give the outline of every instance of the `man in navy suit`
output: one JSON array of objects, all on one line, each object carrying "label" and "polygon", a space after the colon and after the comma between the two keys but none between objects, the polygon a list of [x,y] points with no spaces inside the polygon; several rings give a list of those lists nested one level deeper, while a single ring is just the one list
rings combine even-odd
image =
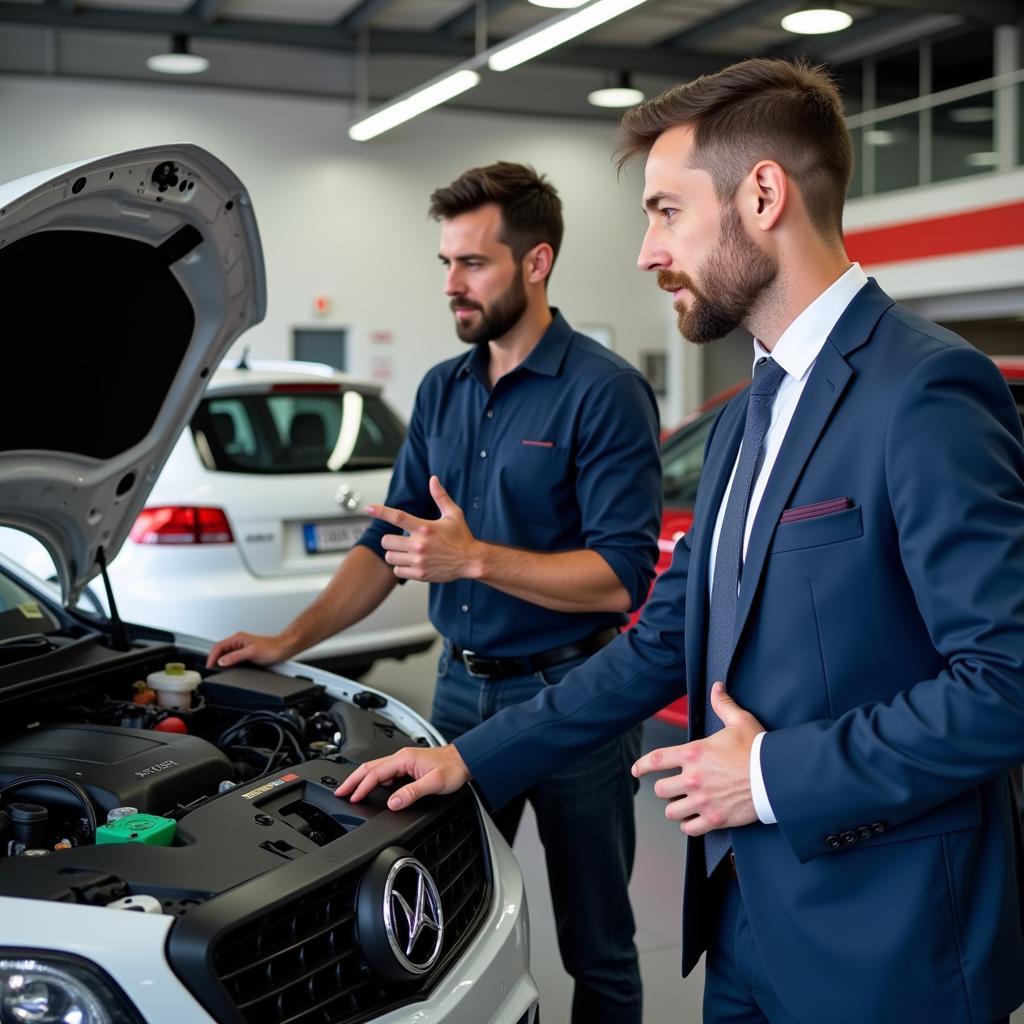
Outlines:
[{"label": "man in navy suit", "polygon": [[507,709],[446,748],[408,750],[356,769],[337,792],[357,801],[383,780],[412,776],[388,801],[392,810],[474,779],[486,801],[496,804],[653,712],[686,686],[691,710],[691,741],[642,756],[632,772],[671,771],[654,788],[688,838],[683,933],[683,974],[706,952],[706,1022],[993,1024],[1024,1000],[1024,848],[1008,773],[1024,756],[1024,452],[1016,409],[994,364],[956,336],[896,305],[844,255],[840,219],[851,168],[851,147],[836,90],[823,71],[778,60],[753,60],[671,90],[626,113],[623,157],[645,153],[648,229],[638,261],[672,297],[682,334],[692,342],[711,342],[741,323],[755,336],[753,386],[728,404],[712,430],[692,531],[680,541],[637,626],[527,705]]}]

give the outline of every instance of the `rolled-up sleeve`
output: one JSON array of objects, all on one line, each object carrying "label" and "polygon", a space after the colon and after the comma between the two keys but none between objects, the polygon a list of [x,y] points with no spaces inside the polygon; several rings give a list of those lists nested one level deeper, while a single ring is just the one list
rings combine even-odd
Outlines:
[{"label": "rolled-up sleeve", "polygon": [[585,547],[598,553],[606,560],[630,596],[631,608],[635,609],[645,601],[655,572],[658,553],[657,542],[660,528],[662,495],[658,412],[654,395],[646,381],[635,370],[623,370],[600,381],[587,396],[582,418],[581,440],[577,456],[577,496],[581,512],[582,534]]}]

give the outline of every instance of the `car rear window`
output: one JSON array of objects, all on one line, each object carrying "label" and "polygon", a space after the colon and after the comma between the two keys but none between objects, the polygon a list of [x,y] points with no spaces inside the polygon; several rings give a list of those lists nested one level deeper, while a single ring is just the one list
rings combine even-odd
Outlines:
[{"label": "car rear window", "polygon": [[379,396],[345,388],[322,393],[276,388],[272,393],[207,395],[190,424],[199,456],[208,469],[231,472],[274,474],[333,472],[344,470],[392,468],[405,434],[403,423]]}]

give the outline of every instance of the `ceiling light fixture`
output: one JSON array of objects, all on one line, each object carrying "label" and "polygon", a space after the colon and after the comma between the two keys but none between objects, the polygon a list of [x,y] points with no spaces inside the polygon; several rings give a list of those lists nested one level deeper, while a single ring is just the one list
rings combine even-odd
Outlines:
[{"label": "ceiling light fixture", "polygon": [[479,73],[466,67],[447,72],[441,77],[402,96],[355,123],[348,130],[348,136],[355,141],[366,141],[447,101],[476,86],[480,81]]},{"label": "ceiling light fixture", "polygon": [[797,11],[782,18],[781,23],[782,28],[791,33],[805,35],[816,35],[832,33],[846,29],[852,24],[853,19],[848,13],[831,8],[816,8]]},{"label": "ceiling light fixture", "polygon": [[513,37],[508,43],[499,46],[490,53],[488,65],[494,71],[506,71],[569,41],[642,4],[647,0],[595,0],[587,6],[543,22],[539,26]]},{"label": "ceiling light fixture", "polygon": [[188,37],[182,34],[177,34],[172,37],[171,51],[151,56],[146,61],[146,66],[152,71],[168,74],[184,75],[201,73],[209,67],[209,60],[205,57],[189,52]]},{"label": "ceiling light fixture", "polygon": [[624,108],[637,104],[645,99],[645,94],[640,90],[633,87],[629,72],[624,71],[619,73],[615,85],[595,90],[589,93],[587,99],[591,105],[604,108]]},{"label": "ceiling light fixture", "polygon": [[966,154],[965,160],[968,165],[981,168],[994,167],[998,166],[999,160],[999,153],[992,151],[981,151]]},{"label": "ceiling light fixture", "polygon": [[955,123],[964,124],[979,124],[994,121],[994,109],[990,106],[969,106],[949,109],[949,119]]},{"label": "ceiling light fixture", "polygon": [[866,129],[864,136],[864,140],[868,145],[877,146],[888,146],[894,144],[897,140],[896,133],[890,129],[879,129]]}]

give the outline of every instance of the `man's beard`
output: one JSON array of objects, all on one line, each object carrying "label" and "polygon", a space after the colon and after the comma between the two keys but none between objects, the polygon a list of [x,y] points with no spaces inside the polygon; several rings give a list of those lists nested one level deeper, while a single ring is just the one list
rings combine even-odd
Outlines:
[{"label": "man's beard", "polygon": [[456,319],[456,331],[459,339],[468,344],[482,345],[492,340],[503,337],[516,325],[525,313],[528,303],[522,268],[520,266],[507,290],[488,307],[466,300],[455,298],[449,304],[453,311],[461,308],[479,310],[480,317],[476,325]]},{"label": "man's beard", "polygon": [[[699,290],[687,275],[661,271],[657,275],[658,286],[667,290],[686,288],[693,297],[688,308],[678,310],[677,325],[681,335],[696,344],[704,344],[722,337],[741,325],[778,274],[778,262],[774,257],[760,250],[744,231],[738,212],[730,206],[723,216],[720,242],[697,271],[702,284]],[[707,294],[707,290],[714,290],[714,300]]]}]

